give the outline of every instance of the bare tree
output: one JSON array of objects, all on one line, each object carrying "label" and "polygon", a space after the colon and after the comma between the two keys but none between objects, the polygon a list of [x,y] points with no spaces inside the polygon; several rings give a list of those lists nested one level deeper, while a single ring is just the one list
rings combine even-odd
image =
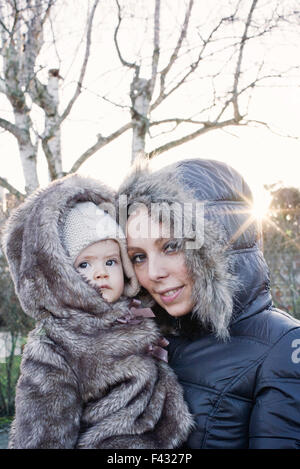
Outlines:
[{"label": "bare tree", "polygon": [[[83,11],[88,5],[85,23],[85,36],[81,63],[77,70],[76,83],[72,95],[61,112],[62,82],[66,90],[66,74],[57,66],[47,66],[48,77],[45,83],[39,78],[41,70],[38,59],[50,30],[56,20],[56,13],[68,0],[0,0],[1,54],[3,58],[3,70],[0,76],[0,93],[4,93],[10,103],[14,119],[0,118],[0,126],[15,137],[19,146],[27,194],[39,186],[37,171],[37,151],[41,146],[46,159],[51,181],[64,175],[61,147],[62,126],[74,111],[74,105],[83,93],[94,93],[100,108],[104,103],[122,116],[121,125],[115,125],[113,118],[108,131],[99,127],[95,140],[76,159],[68,172],[75,172],[93,155],[104,147],[132,129],[132,162],[139,153],[150,158],[190,141],[210,131],[249,124],[252,120],[247,117],[250,98],[256,88],[266,79],[281,79],[281,71],[271,69],[266,63],[267,49],[285,21],[297,15],[297,0],[268,0],[232,0],[214,10],[210,2],[200,3],[189,0],[174,2],[157,0],[139,2],[96,0],[90,2],[80,1]],[[87,78],[91,57],[102,40],[111,53],[111,61],[108,69],[102,70],[101,77],[93,79],[94,89]],[[45,130],[37,132],[31,113],[33,105],[43,112]],[[0,177],[0,184],[16,196],[24,196],[7,181]],[[122,77],[124,87],[107,86],[113,76]],[[101,28],[102,20],[109,12],[109,27]],[[259,46],[260,55],[254,57],[255,46]],[[53,35],[52,47],[56,49],[57,45]],[[138,29],[139,40],[133,35]],[[74,0],[69,0],[69,4],[75,6]],[[102,32],[101,40],[98,37],[100,28]],[[97,62],[102,63],[100,55]],[[176,6],[180,7],[177,15]]]},{"label": "bare tree", "polygon": [[[91,9],[87,20],[85,53],[77,85],[74,94],[63,112],[59,114],[58,108],[59,102],[58,92],[60,76],[57,69],[48,69],[48,84],[44,84],[38,79],[37,60],[38,56],[44,43],[44,27],[52,8],[58,0],[11,0],[0,3],[1,54],[3,58],[3,74],[0,79],[0,92],[4,93],[9,101],[13,110],[14,122],[1,118],[0,126],[14,135],[18,143],[25,181],[26,193],[30,193],[39,186],[37,171],[37,152],[39,141],[41,141],[48,166],[51,181],[62,176],[62,159],[60,141],[60,126],[70,113],[73,106],[81,91],[81,85],[85,74],[90,50],[92,25],[94,16],[99,0],[95,0]],[[35,130],[31,117],[28,99],[42,110],[44,114],[44,131],[39,135]],[[2,184],[10,191],[14,188],[2,180]],[[19,195],[18,191],[14,190],[15,195]]]}]

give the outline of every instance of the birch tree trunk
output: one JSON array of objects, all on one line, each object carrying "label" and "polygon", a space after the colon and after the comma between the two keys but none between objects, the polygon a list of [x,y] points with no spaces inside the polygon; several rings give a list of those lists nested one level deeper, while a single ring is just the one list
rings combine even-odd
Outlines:
[{"label": "birch tree trunk", "polygon": [[58,110],[59,100],[59,70],[55,69],[51,69],[48,73],[48,79],[47,90],[48,96],[51,101],[51,109],[45,112],[45,127],[42,139],[42,144],[48,163],[49,175],[51,180],[62,177],[63,173],[62,166],[61,143],[60,118]]},{"label": "birch tree trunk", "polygon": [[14,109],[15,124],[21,131],[21,136],[18,140],[19,151],[25,180],[25,190],[26,194],[29,194],[35,190],[39,185],[38,177],[37,172],[37,145],[32,144],[30,133],[31,125],[31,121],[28,110],[26,104],[23,109],[19,111]]},{"label": "birch tree trunk", "polygon": [[26,101],[28,94],[34,99],[30,92],[36,79],[36,73],[34,69],[37,56],[43,43],[42,32],[44,21],[54,1],[50,0],[43,9],[40,4],[28,2],[26,8],[24,4],[17,1],[13,3],[0,4],[1,34],[4,79],[1,85],[12,107],[14,118],[14,123],[1,118],[1,127],[9,131],[16,137],[25,181],[25,190],[28,195],[39,186],[37,171],[37,160],[38,138],[34,141],[33,124],[30,115],[30,109]]},{"label": "birch tree trunk", "polygon": [[141,78],[135,77],[132,82],[130,91],[130,95],[132,106],[131,105],[132,127],[132,155],[131,162],[133,162],[138,155],[143,155],[145,150],[145,142],[149,127],[148,113],[149,113],[151,97],[149,91],[149,80]]},{"label": "birch tree trunk", "polygon": [[27,194],[38,188],[38,181],[36,163],[37,146],[31,140],[30,130],[32,127],[32,122],[29,113],[30,111],[26,103],[26,99],[22,87],[22,70],[20,66],[20,58],[16,49],[11,43],[4,55],[5,85],[6,95],[12,106],[14,117],[14,124],[7,123],[6,129],[11,131],[17,139],[25,182],[25,190]]}]

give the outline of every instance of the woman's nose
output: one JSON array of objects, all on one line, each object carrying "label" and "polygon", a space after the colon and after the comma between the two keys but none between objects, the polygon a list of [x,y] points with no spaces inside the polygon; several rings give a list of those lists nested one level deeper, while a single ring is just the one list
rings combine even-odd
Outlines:
[{"label": "woman's nose", "polygon": [[166,268],[164,264],[161,259],[159,259],[156,257],[151,259],[151,256],[148,261],[148,276],[150,280],[156,281],[162,278],[168,277],[168,273]]}]

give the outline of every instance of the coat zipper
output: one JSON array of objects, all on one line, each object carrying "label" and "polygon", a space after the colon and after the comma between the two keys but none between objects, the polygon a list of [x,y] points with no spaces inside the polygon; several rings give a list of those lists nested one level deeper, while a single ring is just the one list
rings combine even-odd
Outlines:
[{"label": "coat zipper", "polygon": [[180,332],[181,330],[181,322],[180,318],[176,318],[175,321],[175,328],[176,332]]}]

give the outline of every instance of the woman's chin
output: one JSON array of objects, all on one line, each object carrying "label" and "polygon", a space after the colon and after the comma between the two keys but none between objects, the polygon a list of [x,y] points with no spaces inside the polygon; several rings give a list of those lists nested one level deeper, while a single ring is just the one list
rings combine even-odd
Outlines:
[{"label": "woman's chin", "polygon": [[185,295],[181,296],[182,301],[178,301],[179,298],[176,298],[174,302],[167,303],[166,301],[163,301],[161,297],[156,295],[155,296],[154,298],[165,311],[171,316],[175,318],[183,316],[191,312],[193,308],[193,304],[191,300],[190,299],[191,295],[189,294],[187,299]]},{"label": "woman's chin", "polygon": [[175,318],[183,316],[187,314],[191,311],[191,308],[187,308],[179,305],[168,306],[164,305],[163,307],[167,312],[169,315]]}]

